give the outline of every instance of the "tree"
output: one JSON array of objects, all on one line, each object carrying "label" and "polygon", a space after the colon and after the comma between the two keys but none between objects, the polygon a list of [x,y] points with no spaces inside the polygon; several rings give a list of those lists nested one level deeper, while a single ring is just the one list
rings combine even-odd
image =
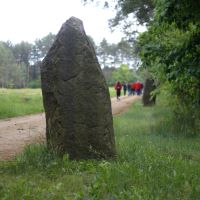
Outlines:
[{"label": "tree", "polygon": [[20,41],[20,43],[13,46],[13,53],[17,62],[19,63],[17,64],[21,64],[23,63],[27,66],[29,66],[30,63],[29,63],[31,56],[32,46],[33,45],[27,42],[22,41],[21,43]]},{"label": "tree", "polygon": [[98,48],[97,46],[97,56],[99,57],[99,61],[103,67],[101,68],[108,67],[118,67],[120,64],[125,63],[129,64],[129,63],[133,62],[134,59],[136,59],[136,55],[134,53],[134,49],[127,40],[123,39],[118,43],[116,44],[110,44],[105,40],[107,39],[103,39]]},{"label": "tree", "polygon": [[17,64],[15,63],[12,67],[10,71],[9,78],[9,86],[7,87],[16,88],[23,88],[27,86],[26,79],[26,66],[23,64]]},{"label": "tree", "polygon": [[13,54],[12,50],[12,46],[8,46],[6,43],[0,42],[0,83],[1,87],[5,87],[6,88],[11,87],[16,87],[18,88],[25,87],[26,73],[26,66],[23,64],[17,64],[17,63]]},{"label": "tree", "polygon": [[172,99],[176,99],[174,111],[176,115],[176,120],[181,120],[181,127],[190,124],[192,128],[197,127],[200,120],[200,60],[199,56],[200,52],[200,7],[198,7],[200,2],[195,2],[187,0],[181,1],[164,1],[158,0],[156,3],[156,10],[153,23],[150,25],[148,31],[142,34],[139,38],[140,55],[143,63],[143,67],[149,69],[154,77],[158,78],[160,83],[167,83],[171,86],[168,89],[173,96]]},{"label": "tree", "polygon": [[97,50],[97,55],[98,55],[100,59],[100,63],[102,63],[103,67],[107,66],[108,56],[109,52],[108,54],[109,50],[109,45],[106,39],[104,38],[100,43],[99,48]]},{"label": "tree", "polygon": [[114,67],[107,67],[107,66],[103,68],[102,71],[106,80],[106,82],[109,86],[113,86],[115,82],[115,81],[112,75],[114,71],[118,70]]},{"label": "tree", "polygon": [[0,83],[1,87],[8,87],[9,83],[9,75],[12,67],[14,63],[14,57],[11,50],[4,44],[6,43],[0,42]]},{"label": "tree", "polygon": [[[137,19],[140,24],[148,23],[152,20],[153,16],[154,7],[154,1],[152,0],[120,0],[114,1],[103,1],[103,6],[106,7],[112,6],[113,7],[117,10],[116,15],[111,21],[112,26],[120,25],[119,24],[120,22],[125,20],[128,16],[130,14],[134,14],[133,16]],[[98,0],[81,0],[85,3],[92,2],[101,2]]]},{"label": "tree", "polygon": [[35,44],[28,43],[23,41],[17,44],[13,45],[10,41],[4,42],[0,42],[0,86],[3,87],[17,87],[15,88],[27,87],[31,85],[38,86],[40,85],[40,67],[41,61],[48,51],[52,44],[56,36],[51,33],[41,39],[36,40]]},{"label": "tree", "polygon": [[30,74],[29,70],[31,55],[32,48],[32,44],[23,41],[18,44],[14,45],[12,48],[13,54],[15,58],[18,65],[25,65],[26,69],[26,87],[30,79]]},{"label": "tree", "polygon": [[121,41],[117,44],[118,52],[118,56],[122,57],[121,58],[121,63],[128,62],[132,59],[130,58],[133,57],[134,53],[133,55],[133,50],[129,43],[123,39],[121,39]]},{"label": "tree", "polygon": [[[116,11],[116,14],[114,18],[109,20],[109,24],[111,29],[115,28],[119,26],[123,31],[125,35],[125,37],[119,42],[118,47],[115,48],[111,54],[109,54],[110,58],[113,59],[112,63],[115,68],[116,64],[127,63],[133,66],[137,71],[138,67],[139,62],[140,64],[140,59],[138,55],[138,50],[136,47],[136,41],[138,34],[138,25],[147,25],[152,21],[153,17],[154,9],[155,7],[154,0],[119,0],[115,1],[115,0],[111,1],[89,0],[82,0],[83,3],[96,2],[99,4],[103,5],[104,8],[112,7],[113,8],[114,7]],[[120,59],[119,57],[120,54]]]},{"label": "tree", "polygon": [[97,48],[97,47],[94,40],[91,36],[87,35],[88,38],[95,50],[96,52]]},{"label": "tree", "polygon": [[133,17],[136,17],[138,22],[141,24],[147,23],[149,29],[137,39],[138,43],[137,47],[142,63],[142,67],[150,72],[153,78],[161,85],[166,83],[169,85],[168,90],[176,101],[176,105],[175,109],[176,119],[180,119],[182,125],[191,124],[191,127],[199,127],[200,119],[200,48],[200,1],[180,0],[131,0],[117,0],[117,12],[115,18],[111,22],[111,26],[114,27],[129,18],[130,20],[124,30],[129,27],[134,23]]},{"label": "tree", "polygon": [[40,39],[35,40],[35,42],[32,48],[31,54],[31,58],[30,60],[32,64],[30,65],[29,69],[29,87],[40,87],[40,67],[42,59],[45,57],[53,43],[55,39],[55,35],[51,33],[50,33],[44,37]]},{"label": "tree", "polygon": [[118,55],[118,45],[116,44],[110,44],[108,48],[108,53],[111,60],[111,67],[115,68],[120,62]]},{"label": "tree", "polygon": [[128,65],[122,64],[119,68],[112,73],[112,75],[115,83],[116,81],[127,82],[133,82],[137,80],[137,79],[141,79],[138,76],[133,70],[129,69]]},{"label": "tree", "polygon": [[33,55],[36,59],[37,57],[37,61],[42,60],[45,56],[49,50],[53,43],[55,39],[55,35],[51,33],[49,33],[49,34],[41,39],[39,39],[35,40],[35,44],[33,50]]}]

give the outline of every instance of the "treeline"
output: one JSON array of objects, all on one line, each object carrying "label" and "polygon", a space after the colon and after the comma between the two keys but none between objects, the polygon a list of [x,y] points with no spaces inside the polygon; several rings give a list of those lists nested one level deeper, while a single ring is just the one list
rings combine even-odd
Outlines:
[{"label": "treeline", "polygon": [[33,44],[23,41],[19,43],[14,45],[10,41],[4,42],[0,42],[0,87],[5,88],[17,88],[32,87],[32,88],[36,87],[40,87],[40,69],[41,61],[44,57],[55,39],[55,35],[51,33],[41,39],[37,39]]},{"label": "treeline", "polygon": [[[5,42],[1,41],[0,44],[0,88],[22,88],[29,87],[33,88],[40,87],[40,66],[43,58],[44,58],[55,39],[55,34],[50,33],[41,39],[35,40],[34,44],[27,42],[23,41],[17,44],[13,44],[9,41]],[[122,66],[121,70],[125,71],[130,73],[132,78],[130,78],[130,74],[128,79],[135,79],[135,75],[134,74],[137,68],[139,61],[134,51],[134,47],[130,43],[123,39],[117,44],[109,44],[105,39],[97,46],[92,38],[88,36],[93,44],[98,58],[103,70],[106,80],[109,85],[113,85],[119,75],[115,75],[113,78],[113,72],[118,73],[120,70],[118,69],[121,64],[125,64],[128,65],[126,67]],[[127,78],[124,77],[123,81],[127,81]],[[132,69],[127,68],[131,65]]]}]

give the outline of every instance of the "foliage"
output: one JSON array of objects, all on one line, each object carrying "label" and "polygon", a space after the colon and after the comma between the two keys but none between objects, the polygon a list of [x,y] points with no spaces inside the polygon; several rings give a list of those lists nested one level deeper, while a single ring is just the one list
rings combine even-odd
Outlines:
[{"label": "foliage", "polygon": [[114,117],[114,125],[116,137],[117,153],[117,160],[103,161],[88,160],[74,161],[69,160],[68,156],[60,157],[47,151],[46,145],[37,145],[27,147],[24,153],[10,161],[0,161],[0,199],[47,199],[51,200],[56,199],[100,199],[139,200],[137,199],[161,200],[166,199],[197,200],[200,195],[200,161],[200,138],[198,137],[188,139],[180,133],[176,135],[172,126],[171,117],[172,113],[167,106],[165,98],[159,98],[157,107],[144,108],[139,102],[133,105],[131,109],[126,113],[120,116]]},{"label": "foliage", "polygon": [[97,53],[99,56],[101,61],[100,61],[102,64],[104,68],[106,65],[107,58],[109,54],[108,49],[109,49],[109,45],[106,39],[105,38],[101,41],[100,45],[98,50],[97,48]]},{"label": "foliage", "polygon": [[31,88],[41,88],[41,80],[39,79],[35,80],[34,80],[30,82],[29,81],[28,87]]},{"label": "foliage", "polygon": [[125,82],[133,82],[138,80],[142,80],[141,79],[136,73],[136,72],[130,69],[129,69],[128,65],[122,64],[117,70],[112,73],[113,78],[116,83],[116,81]]},{"label": "foliage", "polygon": [[[114,26],[119,25],[121,21],[124,21],[129,14],[132,13],[134,14],[134,18],[135,16],[140,24],[149,23],[151,20],[153,16],[154,4],[154,0],[121,0],[105,1],[107,0],[103,1],[103,6],[107,8],[108,7],[114,7],[116,11],[117,9],[116,15],[111,21],[111,25]],[[91,2],[95,2],[102,3],[102,1],[98,0],[82,0],[82,2],[86,3]]]},{"label": "foliage", "polygon": [[113,86],[113,85],[110,87],[109,88],[110,97],[115,97],[116,96],[116,92]]},{"label": "foliage", "polygon": [[29,61],[31,57],[32,44],[23,41],[9,48],[12,50],[12,51],[17,63],[20,64],[26,64],[24,65],[29,66]]},{"label": "foliage", "polygon": [[90,41],[96,52],[97,47],[94,40],[91,36],[87,35],[88,40]]},{"label": "foliage", "polygon": [[148,31],[142,34],[139,39],[138,45],[140,48],[140,54],[144,68],[146,68],[158,79],[160,83],[164,83],[169,82],[170,86],[169,89],[173,95],[173,101],[175,109],[176,119],[180,121],[180,124],[184,129],[186,124],[195,129],[198,134],[199,129],[200,113],[200,61],[199,57],[200,51],[200,36],[199,9],[194,2],[185,0],[185,1],[164,1],[156,0],[156,9],[155,18]]},{"label": "foliage", "polygon": [[[198,127],[199,127],[200,117],[200,73],[199,69],[200,61],[199,56],[200,42],[200,1],[180,0],[174,1],[176,0],[144,0],[140,1],[136,0],[117,0],[115,6],[117,10],[116,16],[111,22],[111,26],[121,25],[123,21],[126,25],[123,30],[129,29],[135,22],[134,17],[136,17],[139,23],[147,23],[148,27],[148,31],[142,34],[139,38],[137,49],[139,50],[142,61],[143,68],[147,69],[160,85],[164,84],[171,85],[168,88],[173,96],[173,102],[176,116],[175,118],[181,122],[185,122],[192,127]],[[181,123],[180,125],[184,128],[185,124]],[[125,20],[129,19],[128,25]],[[132,29],[132,35],[134,35],[134,30]],[[90,0],[84,0],[84,2],[88,2]]]},{"label": "foliage", "polygon": [[37,39],[34,44],[29,43],[23,41],[19,43],[14,45],[10,41],[4,42],[0,42],[0,86],[7,88],[22,88],[27,87],[34,84],[33,83],[39,82],[40,76],[40,67],[41,61],[44,57],[48,51],[54,40],[56,36],[51,33],[41,39]]},{"label": "foliage", "polygon": [[117,68],[111,67],[104,67],[102,70],[103,73],[106,80],[107,85],[109,86],[113,86],[115,82],[115,80],[113,78],[112,73],[117,70]]},{"label": "foliage", "polygon": [[26,68],[24,64],[18,64],[15,62],[15,58],[12,52],[12,51],[5,43],[1,42],[0,43],[0,86],[3,87],[11,88],[16,87],[22,87],[25,85],[26,77]]},{"label": "foliage", "polygon": [[0,81],[1,87],[5,87],[9,84],[7,82],[7,78],[9,75],[10,69],[13,65],[13,62],[14,58],[11,51],[1,42],[0,43]]},{"label": "foliage", "polygon": [[123,63],[131,63],[133,59],[134,59],[137,57],[134,53],[134,49],[127,40],[126,40],[122,38],[121,41],[116,44],[109,44],[105,38],[104,38],[96,49],[96,52],[99,59],[100,65],[101,63],[102,68],[109,67],[116,67]]},{"label": "foliage", "polygon": [[122,39],[121,40],[118,44],[117,46],[118,48],[119,53],[117,54],[119,54],[118,57],[121,57],[121,63],[125,63],[127,60],[131,60],[134,56],[134,50],[132,46],[131,48],[131,46],[126,40]]},{"label": "foliage", "polygon": [[184,0],[169,0],[171,1],[165,0],[156,0],[156,7],[155,18],[159,23],[166,22],[171,23],[175,22],[179,28],[184,29],[186,30],[191,22],[197,22],[198,24],[200,17],[199,9],[200,5],[200,1],[196,1]]},{"label": "foliage", "polygon": [[[0,42],[0,72],[2,72],[0,75],[0,86],[7,88],[20,88],[29,87],[33,88],[40,87],[40,69],[42,60],[47,53],[52,44],[55,39],[55,35],[49,33],[48,35],[40,39],[35,40],[34,44],[29,43],[23,41],[18,44],[13,45],[11,42]],[[95,50],[101,66],[105,68],[104,72],[108,85],[112,85],[114,82],[113,78],[111,75],[113,70],[117,67],[122,63],[133,63],[133,59],[138,59],[134,53],[134,48],[130,44],[130,43],[123,39],[117,44],[109,44],[104,38],[99,45],[96,45],[93,39],[89,35],[88,38],[91,42]]]},{"label": "foliage", "polygon": [[38,62],[38,61],[43,59],[49,50],[53,43],[55,39],[55,35],[51,33],[49,33],[49,34],[41,39],[39,39],[35,40],[35,45],[33,46],[32,57],[34,61],[34,62]]}]

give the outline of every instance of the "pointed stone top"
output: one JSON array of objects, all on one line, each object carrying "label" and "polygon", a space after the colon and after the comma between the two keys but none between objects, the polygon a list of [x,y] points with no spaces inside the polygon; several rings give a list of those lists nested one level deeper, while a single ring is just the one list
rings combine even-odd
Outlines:
[{"label": "pointed stone top", "polygon": [[82,20],[81,20],[78,18],[73,16],[69,18],[66,22],[79,23],[83,24],[82,23]]},{"label": "pointed stone top", "polygon": [[81,19],[80,21],[80,19],[73,16],[69,18],[62,26],[62,28],[66,28],[68,26],[72,27],[78,31],[82,33],[85,33],[83,23]]}]

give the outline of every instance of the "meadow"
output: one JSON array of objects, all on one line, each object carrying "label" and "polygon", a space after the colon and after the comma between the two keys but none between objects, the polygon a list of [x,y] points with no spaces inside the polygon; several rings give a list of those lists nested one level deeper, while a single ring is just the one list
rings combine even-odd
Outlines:
[{"label": "meadow", "polygon": [[37,113],[42,112],[44,111],[42,101],[42,96],[41,89],[0,89],[0,119],[25,115],[33,114]]},{"label": "meadow", "polygon": [[[39,113],[44,111],[42,100],[42,94],[41,89],[0,89],[0,119],[2,119],[19,116],[32,114]],[[110,94],[111,97],[115,96],[115,93],[114,88],[109,88]]]},{"label": "meadow", "polygon": [[67,154],[62,157],[49,153],[45,144],[35,145],[28,146],[24,152],[13,160],[0,162],[0,199],[8,200],[21,199],[30,199],[38,200],[45,199],[52,200],[56,199],[79,200],[144,200],[198,200],[200,196],[200,140],[199,136],[193,137],[189,137],[175,128],[173,123],[171,110],[167,107],[167,103],[164,98],[159,98],[156,107],[143,107],[140,101],[135,102],[126,113],[114,117],[114,124],[117,154],[116,159],[112,160],[90,160],[70,161]]}]

